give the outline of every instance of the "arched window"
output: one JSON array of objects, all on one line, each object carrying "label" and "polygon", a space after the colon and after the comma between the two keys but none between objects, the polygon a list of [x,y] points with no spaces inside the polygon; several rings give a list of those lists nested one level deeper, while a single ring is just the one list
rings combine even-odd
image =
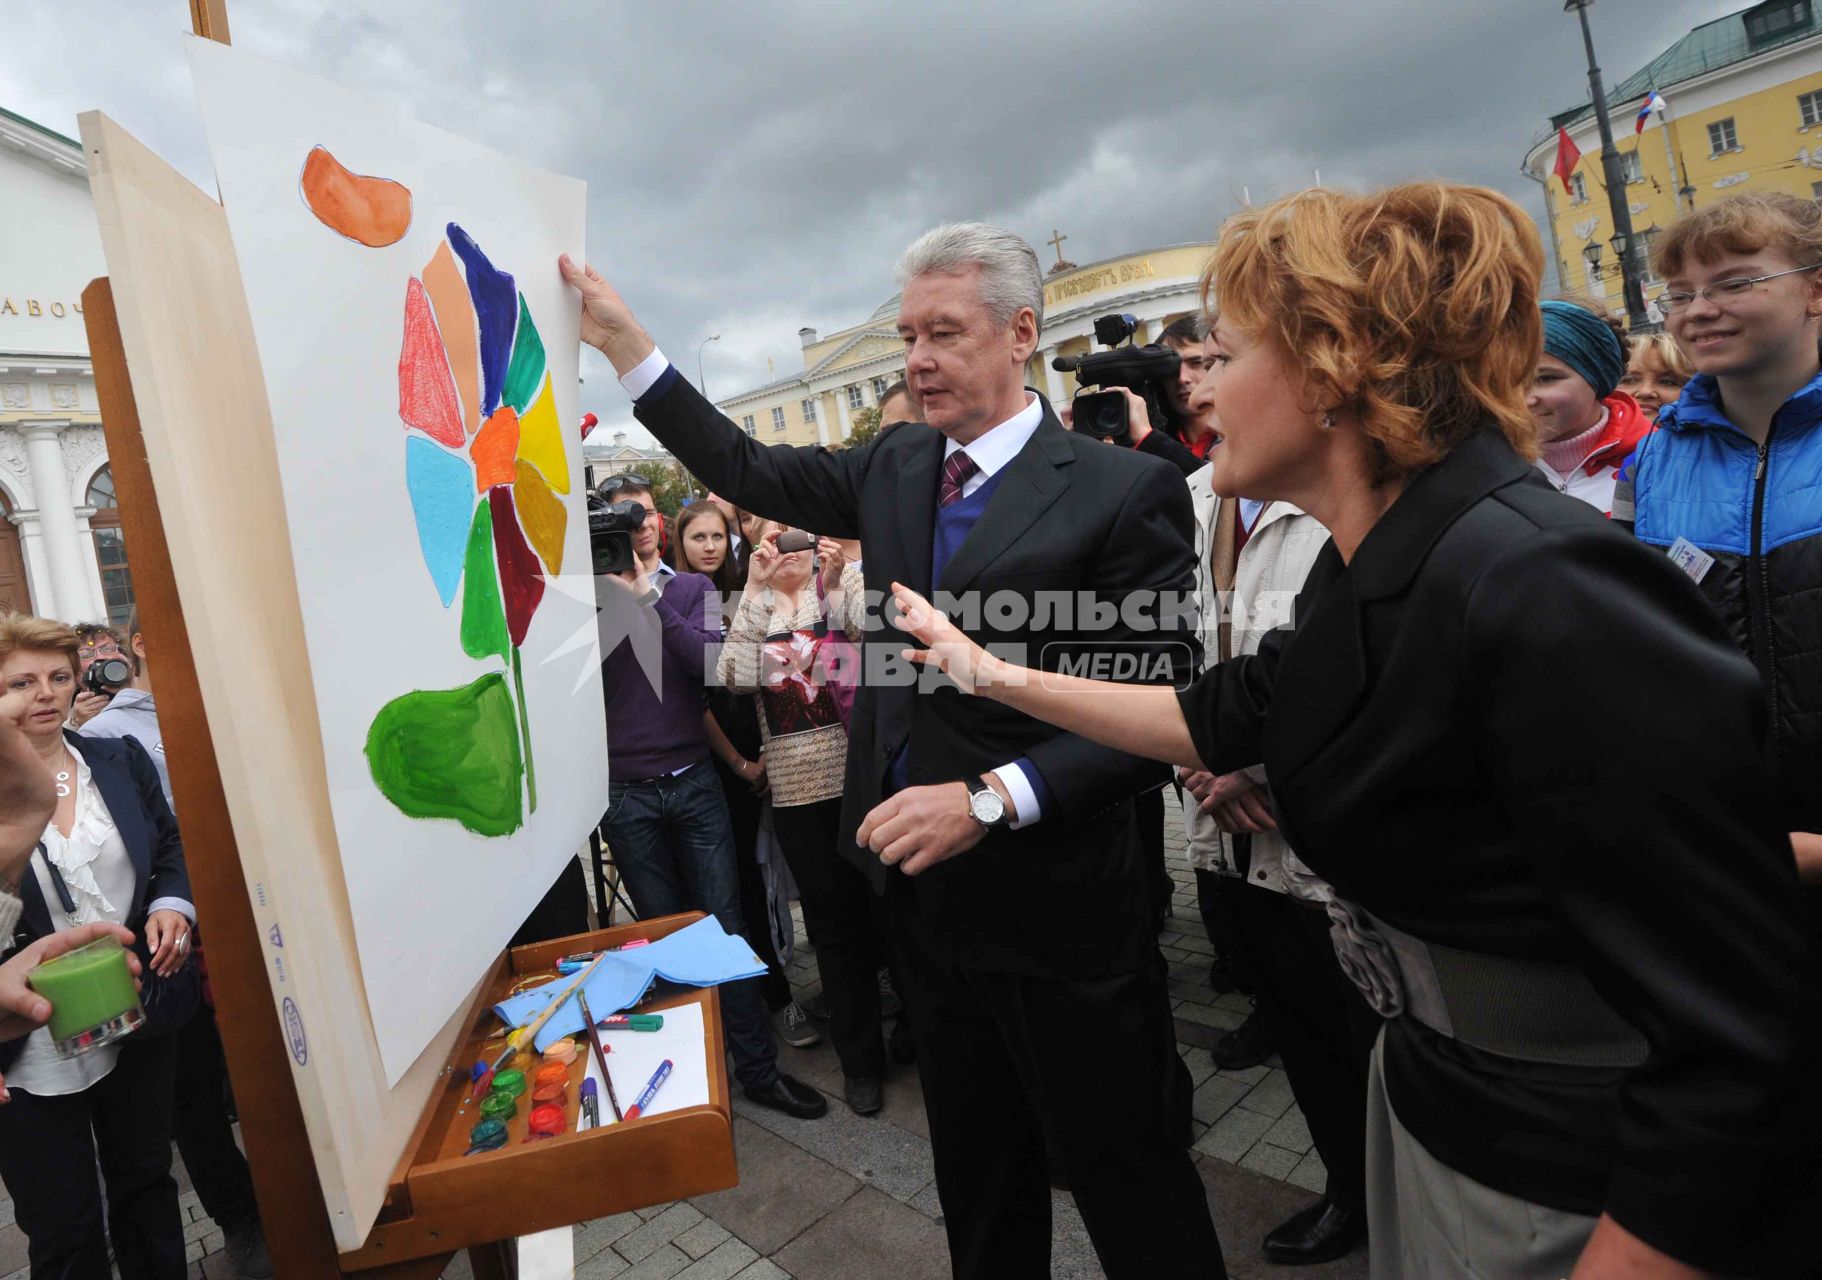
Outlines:
[{"label": "arched window", "polygon": [[96,474],[88,487],[85,504],[95,509],[90,522],[110,622],[117,626],[126,626],[132,612],[134,599],[125,544],[111,469],[104,465]]}]

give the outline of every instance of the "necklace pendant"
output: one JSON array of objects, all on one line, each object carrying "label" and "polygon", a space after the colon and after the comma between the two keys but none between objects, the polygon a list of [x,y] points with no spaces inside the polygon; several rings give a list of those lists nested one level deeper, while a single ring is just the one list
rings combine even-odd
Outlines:
[{"label": "necklace pendant", "polygon": [[56,793],[61,799],[70,796],[73,792],[71,785],[71,773],[66,771],[55,774],[56,788]]}]

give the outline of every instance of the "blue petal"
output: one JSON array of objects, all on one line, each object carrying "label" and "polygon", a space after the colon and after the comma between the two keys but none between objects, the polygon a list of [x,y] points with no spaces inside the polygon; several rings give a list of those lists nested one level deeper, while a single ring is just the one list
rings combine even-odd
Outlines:
[{"label": "blue petal", "polygon": [[448,451],[424,436],[407,436],[406,478],[424,558],[445,609],[452,604],[461,579],[466,541],[476,499],[473,473],[466,459]]}]

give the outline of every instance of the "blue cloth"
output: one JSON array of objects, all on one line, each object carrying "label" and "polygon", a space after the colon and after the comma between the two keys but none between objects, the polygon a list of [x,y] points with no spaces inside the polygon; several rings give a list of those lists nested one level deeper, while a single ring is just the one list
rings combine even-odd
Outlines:
[{"label": "blue cloth", "polygon": [[[703,987],[756,976],[765,970],[743,938],[728,935],[714,917],[698,921],[651,945],[608,955],[589,976],[582,990],[595,1017],[607,1017],[634,1005],[658,977],[684,985]],[[524,1026],[537,1016],[575,979],[563,975],[546,984],[526,990],[496,1005],[495,1012],[512,1027]],[[550,1017],[534,1038],[534,1047],[541,1052],[557,1039],[585,1030],[579,1002],[572,1000]]]},{"label": "blue cloth", "polygon": [[[734,838],[728,807],[715,770],[705,762],[676,775],[629,783],[609,781],[609,807],[601,828],[639,917],[649,919],[694,909],[711,914],[727,935],[744,939]],[[779,1074],[769,1018],[758,980],[728,982],[720,991],[725,1044],[734,1057],[736,1078],[748,1089],[765,1089]],[[742,940],[755,977],[764,971]],[[597,1006],[591,993],[590,1009],[603,1017],[611,1010]]]},{"label": "blue cloth", "polygon": [[1597,398],[1604,399],[1613,393],[1626,369],[1625,354],[1617,336],[1605,321],[1583,307],[1561,301],[1545,301],[1540,304],[1544,330],[1543,352],[1567,364],[1592,387]]}]

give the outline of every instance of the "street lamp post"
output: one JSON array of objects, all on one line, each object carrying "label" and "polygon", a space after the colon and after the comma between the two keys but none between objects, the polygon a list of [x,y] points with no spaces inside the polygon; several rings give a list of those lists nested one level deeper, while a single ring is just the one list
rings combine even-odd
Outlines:
[{"label": "street lamp post", "polygon": [[706,387],[703,374],[703,352],[708,343],[719,340],[721,336],[718,332],[707,336],[698,346],[698,389],[706,400]]},{"label": "street lamp post", "polygon": [[1638,331],[1650,329],[1651,323],[1645,307],[1641,276],[1636,263],[1636,248],[1626,190],[1622,159],[1615,146],[1600,70],[1596,61],[1587,12],[1595,0],[1564,0],[1564,11],[1578,14],[1587,56],[1592,99],[1602,145],[1602,165],[1615,233],[1613,240],[1620,270],[1629,328]]}]

